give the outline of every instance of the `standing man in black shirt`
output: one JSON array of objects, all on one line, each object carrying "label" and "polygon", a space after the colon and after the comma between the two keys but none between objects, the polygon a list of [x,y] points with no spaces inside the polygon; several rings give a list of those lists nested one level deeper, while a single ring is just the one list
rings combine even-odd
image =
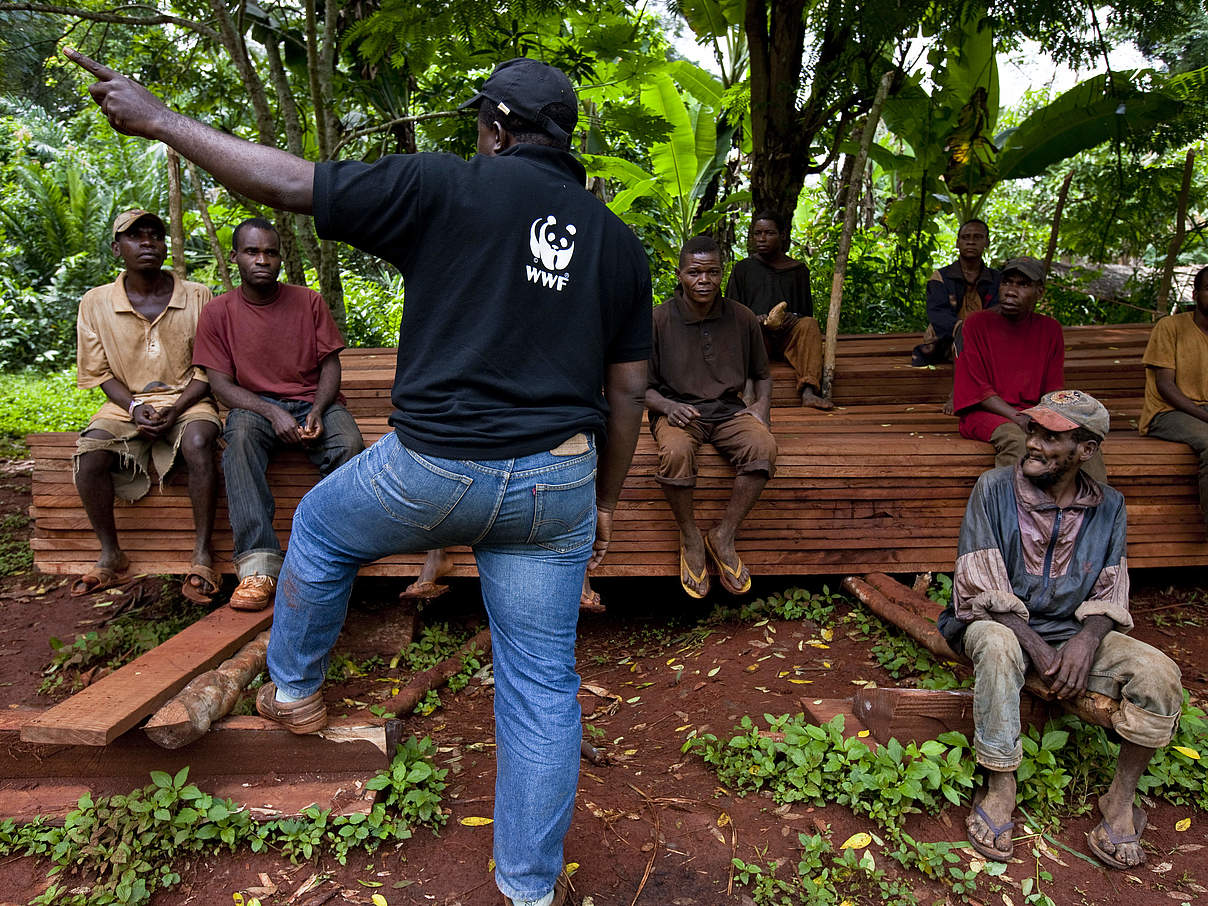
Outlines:
[{"label": "standing man in black shirt", "polygon": [[392,155],[375,162],[311,162],[219,132],[170,110],[135,83],[72,51],[69,57],[99,78],[91,94],[119,131],[163,141],[213,174],[232,190],[276,207],[315,215],[319,236],[347,241],[394,264],[405,276],[407,293],[392,400],[391,433],[316,486],[299,505],[278,587],[268,662],[271,680],[258,695],[258,710],[296,733],[317,732],[327,721],[321,689],[329,654],[344,622],[351,583],[361,565],[391,553],[467,544],[475,553],[493,638],[497,758],[494,856],[497,886],[513,905],[544,906],[566,900],[562,845],[574,808],[581,735],[574,648],[579,596],[585,568],[604,557],[611,531],[611,518],[639,431],[650,345],[651,287],[645,251],[630,230],[584,188],[585,172],[568,150],[577,119],[577,97],[563,72],[529,59],[503,62],[466,106],[478,109],[478,154],[468,162],[452,154]]},{"label": "standing man in black shirt", "polygon": [[806,264],[786,255],[790,235],[788,218],[778,212],[764,210],[756,213],[752,221],[750,237],[753,255],[734,264],[724,296],[748,307],[758,316],[769,355],[787,361],[793,368],[802,405],[825,410],[831,409],[834,403],[820,394],[823,348],[821,332],[813,311],[809,269]]}]

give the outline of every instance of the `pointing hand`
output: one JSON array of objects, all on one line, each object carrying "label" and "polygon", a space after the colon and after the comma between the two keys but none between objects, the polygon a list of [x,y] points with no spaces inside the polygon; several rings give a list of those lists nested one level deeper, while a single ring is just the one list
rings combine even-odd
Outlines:
[{"label": "pointing hand", "polygon": [[135,81],[108,68],[73,49],[64,49],[65,56],[97,78],[97,82],[89,87],[89,92],[114,129],[123,134],[147,138],[155,138],[156,125],[168,109],[160,100]]}]

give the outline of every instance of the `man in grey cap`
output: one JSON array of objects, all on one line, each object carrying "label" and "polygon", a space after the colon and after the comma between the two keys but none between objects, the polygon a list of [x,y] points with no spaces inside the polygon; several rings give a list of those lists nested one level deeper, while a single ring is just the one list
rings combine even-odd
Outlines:
[{"label": "man in grey cap", "polygon": [[1088,847],[1106,867],[1129,870],[1145,861],[1140,839],[1145,823],[1145,813],[1133,804],[1138,781],[1156,750],[1171,741],[1183,700],[1178,666],[1159,650],[1123,634],[1134,625],[1129,610],[1125,505],[1120,493],[1088,476],[1084,467],[1110,429],[1107,411],[1097,400],[1078,390],[1058,390],[1019,414],[1028,420],[1024,457],[1018,465],[989,470],[977,481],[962,522],[951,603],[939,617],[938,627],[955,651],[966,654],[974,664],[974,752],[986,779],[966,823],[969,842],[985,858],[1004,862],[1012,859],[1017,767],[1022,763],[1019,698],[1027,669],[1034,668],[1059,698],[1073,698],[1090,689],[1120,702],[1111,724],[1122,741],[1115,776],[1098,803],[1101,821],[1087,836]]},{"label": "man in grey cap", "polygon": [[213,569],[211,543],[216,491],[215,445],[220,423],[204,370],[193,366],[192,349],[200,312],[212,295],[205,285],[182,280],[162,268],[167,252],[164,223],[157,215],[139,208],[120,213],[112,226],[112,252],[125,266],[114,282],[89,290],[81,300],[77,318],[77,383],[82,388],[100,387],[108,399],[79,437],[73,463],[76,488],[102,548],[98,561],[75,582],[70,593],[79,596],[104,589],[124,580],[130,561],[119,545],[114,515],[114,495],[130,502],[149,492],[152,463],[161,483],[180,455],[187,461],[196,544],[182,590],[192,600],[208,604],[220,581]]},{"label": "man in grey cap", "polygon": [[651,286],[646,252],[631,231],[584,188],[585,172],[568,150],[577,121],[577,99],[564,73],[525,58],[501,64],[469,103],[478,113],[477,155],[468,161],[451,154],[392,155],[371,165],[350,161],[316,164],[209,128],[170,110],[134,82],[72,51],[67,55],[98,78],[90,91],[116,129],[165,142],[239,193],[280,208],[314,214],[320,236],[349,242],[396,265],[406,280],[407,304],[403,313],[389,434],[307,493],[298,509],[277,592],[268,663],[271,680],[258,694],[258,711],[297,733],[317,732],[327,723],[322,691],[328,656],[344,622],[351,583],[361,565],[392,553],[468,544],[474,551],[492,632],[497,746],[494,854],[497,886],[510,903],[543,906],[566,901],[562,841],[573,814],[581,739],[574,638],[584,569],[603,558],[611,532],[611,519],[640,428],[650,344]]}]

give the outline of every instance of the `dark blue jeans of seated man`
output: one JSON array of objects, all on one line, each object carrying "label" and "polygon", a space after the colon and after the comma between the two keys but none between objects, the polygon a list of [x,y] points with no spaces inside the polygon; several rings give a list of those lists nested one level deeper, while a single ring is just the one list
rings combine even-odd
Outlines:
[{"label": "dark blue jeans of seated man", "polygon": [[[294,446],[279,441],[269,419],[249,410],[237,408],[229,411],[224,432],[225,448],[222,459],[230,519],[234,536],[234,560],[239,580],[254,574],[278,576],[283,559],[282,549],[273,527],[275,503],[266,475],[270,460],[276,452]],[[364,450],[363,440],[354,418],[341,404],[333,403],[323,413],[323,431],[313,443],[298,446],[324,477]],[[261,397],[291,414],[300,426],[304,425],[312,407],[311,402]]]}]

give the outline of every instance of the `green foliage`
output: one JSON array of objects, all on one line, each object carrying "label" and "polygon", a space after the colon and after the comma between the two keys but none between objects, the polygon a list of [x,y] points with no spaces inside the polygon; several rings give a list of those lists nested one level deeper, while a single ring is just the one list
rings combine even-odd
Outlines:
[{"label": "green foliage", "polygon": [[155,606],[126,612],[113,619],[104,629],[87,631],[68,644],[53,636],[48,640],[53,653],[50,664],[43,670],[44,677],[38,692],[47,695],[68,683],[70,692],[78,689],[79,674],[92,668],[115,669],[152,649],[194,623],[209,611],[208,607],[187,602],[175,595],[168,595]]},{"label": "green foliage", "polygon": [[838,603],[846,600],[841,593],[831,591],[827,585],[823,585],[820,591],[815,593],[799,587],[791,587],[779,592],[736,605],[716,604],[707,621],[712,623],[736,619],[742,622],[750,622],[767,619],[790,620],[807,620],[821,626],[828,624]]},{"label": "green foliage", "polygon": [[342,275],[346,306],[345,339],[350,347],[393,347],[398,346],[404,294],[402,277],[397,275],[385,282],[347,272]]},{"label": "green foliage", "polygon": [[13,534],[28,525],[29,519],[23,513],[12,513],[0,518],[0,577],[22,574],[33,567],[33,555],[28,541]]},{"label": "green foliage", "polygon": [[104,393],[98,388],[83,390],[77,388],[75,369],[60,372],[40,373],[32,371],[13,373],[0,373],[0,436],[22,439],[26,434],[48,431],[81,431],[104,401]]},{"label": "green foliage", "polygon": [[41,818],[22,826],[9,819],[0,824],[0,854],[36,856],[51,861],[50,885],[30,906],[103,906],[148,903],[155,893],[180,883],[179,864],[199,853],[237,850],[246,845],[254,854],[273,849],[295,862],[325,853],[344,865],[353,850],[375,851],[382,843],[407,840],[416,826],[440,827],[447,819],[439,804],[446,770],[433,767],[434,744],[427,738],[420,741],[413,736],[400,746],[389,769],[368,782],[368,788],[385,792],[368,814],[337,816],[311,805],[298,817],[257,824],[249,813],[229,799],[218,799],[187,782],[187,766],[174,776],[154,770],[150,785],[125,795],[95,798],[86,794],[60,827],[48,826]]}]

